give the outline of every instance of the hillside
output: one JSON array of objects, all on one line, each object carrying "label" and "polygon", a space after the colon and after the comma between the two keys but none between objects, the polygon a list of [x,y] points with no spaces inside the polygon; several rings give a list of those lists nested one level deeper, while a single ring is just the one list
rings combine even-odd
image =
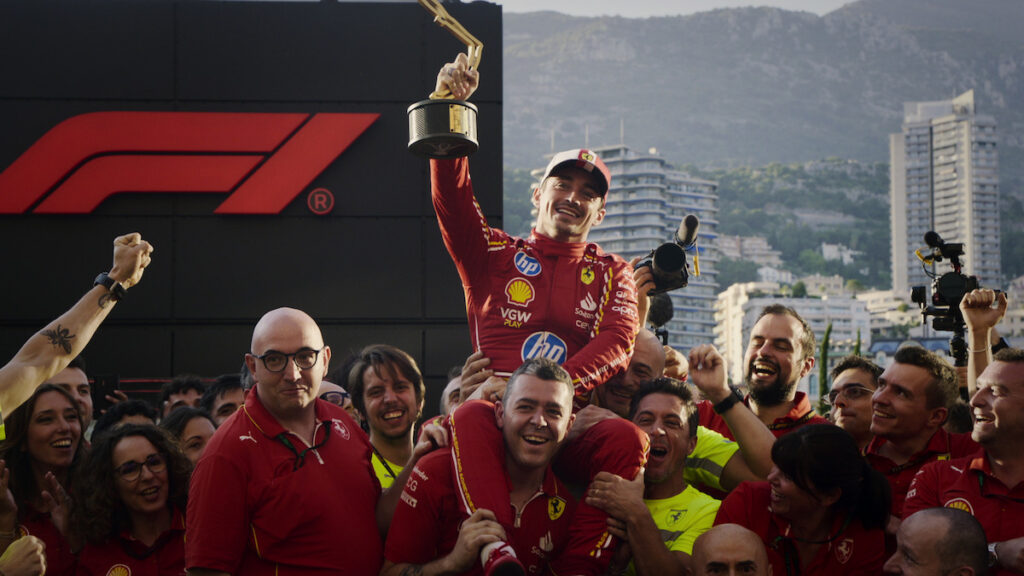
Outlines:
[{"label": "hillside", "polygon": [[[900,131],[904,102],[946,99],[973,87],[980,113],[994,115],[999,123],[1000,185],[1004,203],[1003,236],[1004,267],[1008,275],[1024,274],[1024,219],[1010,216],[1024,212],[1024,77],[1024,2],[1017,0],[860,0],[824,16],[769,8],[722,9],[689,16],[639,19],[571,17],[551,12],[504,14],[504,149],[507,170],[541,167],[553,141],[556,149],[621,142],[640,149],[655,147],[670,162],[721,182],[723,230],[763,221],[755,217],[761,197],[733,187],[732,169],[765,170],[772,165],[790,166],[831,157],[855,160],[867,166],[888,162],[888,134]],[[882,180],[874,183],[874,205],[853,207],[846,203],[827,203],[825,210],[869,210],[871,224],[888,236],[887,169]],[[795,195],[778,204],[772,220],[796,218],[796,210],[812,210],[821,197]],[[888,274],[888,250],[881,245],[871,247],[874,263],[864,279],[882,283]],[[859,224],[832,241],[853,244],[881,239],[878,233],[856,236]],[[808,243],[799,249],[777,246],[787,254],[815,248],[806,235],[790,235]],[[843,212],[858,223],[861,213]],[[779,172],[772,177],[786,179],[795,175]]]}]

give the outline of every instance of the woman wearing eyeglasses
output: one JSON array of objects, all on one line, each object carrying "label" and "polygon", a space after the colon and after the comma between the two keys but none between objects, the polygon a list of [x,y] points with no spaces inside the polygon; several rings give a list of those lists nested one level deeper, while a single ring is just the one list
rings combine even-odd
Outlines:
[{"label": "woman wearing eyeglasses", "polygon": [[73,575],[75,560],[66,536],[68,509],[68,498],[64,489],[74,479],[80,460],[84,459],[80,415],[77,402],[63,388],[45,383],[21,406],[5,419],[6,439],[0,446],[4,465],[0,477],[0,499],[0,551],[5,550],[13,540],[24,534],[34,535],[44,542],[48,575]]},{"label": "woman wearing eyeglasses", "polygon": [[[82,467],[76,487],[72,520],[73,533],[86,543],[78,558],[78,574],[101,576],[109,574],[154,575],[184,575],[184,520],[191,465],[167,434],[156,427],[143,425],[124,425],[97,439]],[[116,571],[120,564],[124,569]]]},{"label": "woman wearing eyeglasses", "polygon": [[186,456],[193,466],[197,463],[210,439],[216,431],[216,426],[211,416],[206,411],[196,408],[185,406],[176,409],[160,422],[160,427],[167,431],[177,443],[180,450]]},{"label": "woman wearing eyeglasses", "polygon": [[771,449],[773,465],[766,482],[743,483],[726,498],[719,510],[714,524],[735,523],[754,531],[765,543],[775,576],[818,575],[827,576],[880,574],[885,560],[885,528],[889,515],[891,497],[886,479],[869,465],[859,453],[856,444],[847,432],[831,424],[818,424],[803,427],[779,438]]}]

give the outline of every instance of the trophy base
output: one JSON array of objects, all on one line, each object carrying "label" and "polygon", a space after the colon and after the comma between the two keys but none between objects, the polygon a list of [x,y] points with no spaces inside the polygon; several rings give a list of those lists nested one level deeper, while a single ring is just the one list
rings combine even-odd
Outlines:
[{"label": "trophy base", "polygon": [[409,124],[409,138],[408,149],[415,154],[429,158],[448,159],[468,156],[476,152],[479,147],[477,136],[477,107],[466,101],[450,99],[428,99],[414,103],[408,108]]}]

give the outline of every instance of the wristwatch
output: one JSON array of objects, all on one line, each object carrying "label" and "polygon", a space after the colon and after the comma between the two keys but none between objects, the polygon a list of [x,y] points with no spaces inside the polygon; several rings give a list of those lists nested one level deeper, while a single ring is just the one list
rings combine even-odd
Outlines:
[{"label": "wristwatch", "polygon": [[736,388],[730,387],[730,395],[712,406],[714,412],[720,415],[723,414],[733,407],[734,405],[743,401],[743,398]]},{"label": "wristwatch", "polygon": [[997,547],[998,542],[992,542],[988,544],[988,567],[991,568],[995,566],[998,562]]},{"label": "wristwatch", "polygon": [[104,272],[98,275],[94,281],[94,285],[100,285],[107,289],[110,294],[111,299],[118,301],[122,299],[126,294],[126,290],[121,283],[117,282],[106,273]]}]

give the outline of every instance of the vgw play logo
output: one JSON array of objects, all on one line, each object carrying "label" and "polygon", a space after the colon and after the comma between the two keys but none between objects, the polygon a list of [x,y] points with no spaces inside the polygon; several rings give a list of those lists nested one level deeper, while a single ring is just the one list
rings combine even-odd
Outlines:
[{"label": "vgw play logo", "polygon": [[321,113],[317,114],[286,113],[103,112],[78,115],[61,122],[32,145],[0,175],[0,214],[79,214],[90,213],[107,198],[118,193],[205,193],[230,194],[214,211],[219,214],[278,214],[380,116],[376,114]]}]

